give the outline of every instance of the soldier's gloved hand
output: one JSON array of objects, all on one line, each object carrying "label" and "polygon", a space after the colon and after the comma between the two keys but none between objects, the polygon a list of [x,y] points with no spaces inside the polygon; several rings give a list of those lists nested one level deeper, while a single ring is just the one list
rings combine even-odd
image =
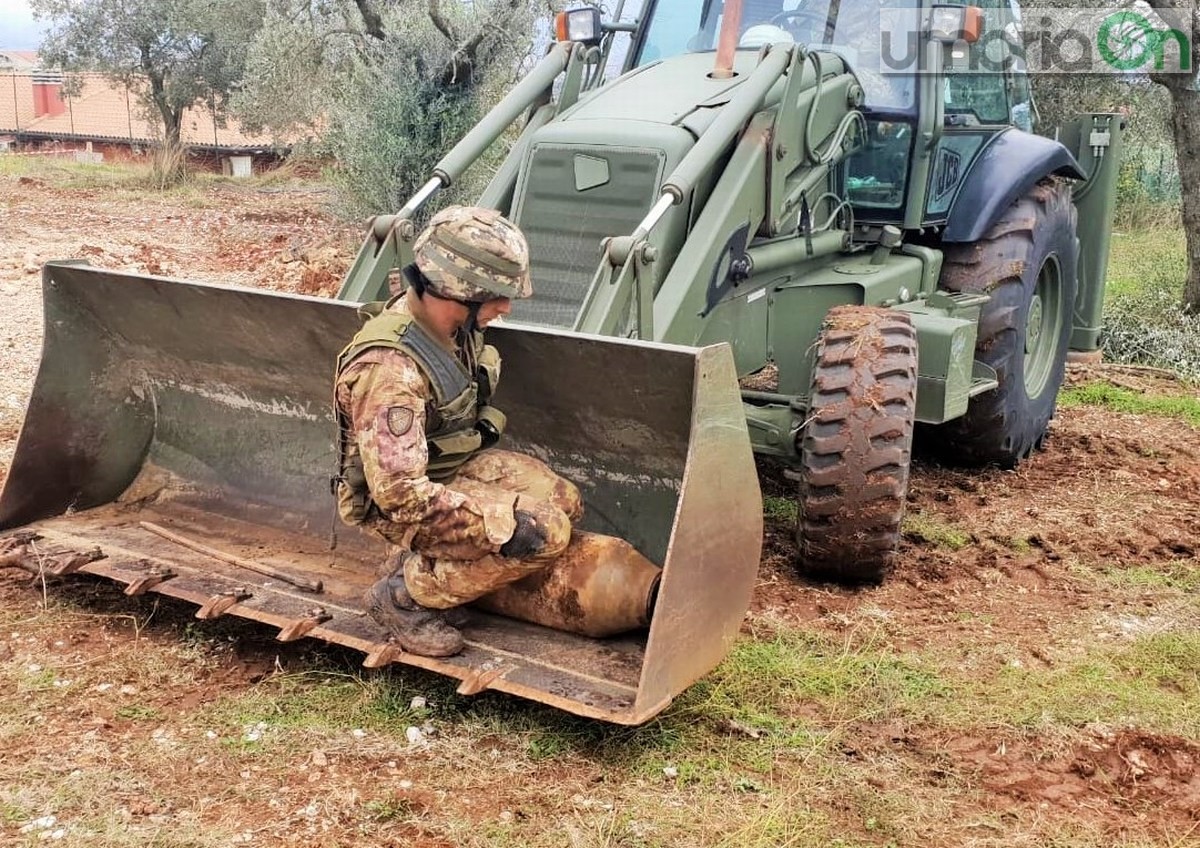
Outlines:
[{"label": "soldier's gloved hand", "polygon": [[543,529],[538,526],[533,515],[525,510],[515,509],[516,527],[511,538],[500,547],[499,552],[503,557],[522,558],[537,554],[545,547],[546,539]]},{"label": "soldier's gloved hand", "polygon": [[476,422],[475,429],[481,434],[481,449],[487,449],[497,444],[501,437],[501,433],[494,423],[486,419],[481,419]]}]

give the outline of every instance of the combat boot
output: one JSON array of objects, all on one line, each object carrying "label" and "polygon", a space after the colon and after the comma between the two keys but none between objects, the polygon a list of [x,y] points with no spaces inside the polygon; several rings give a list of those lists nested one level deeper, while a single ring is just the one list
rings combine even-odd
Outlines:
[{"label": "combat boot", "polygon": [[370,617],[387,629],[404,650],[414,654],[431,657],[446,657],[459,653],[466,645],[460,632],[448,624],[443,612],[422,607],[416,603],[408,593],[402,574],[397,573],[378,581],[368,589],[365,599]]},{"label": "combat boot", "polygon": [[[394,549],[382,562],[375,572],[380,577],[404,574],[406,565],[415,564],[420,565],[421,555],[413,551],[405,549]],[[443,620],[453,628],[462,628],[467,626],[473,619],[471,611],[463,606],[440,610]]]}]

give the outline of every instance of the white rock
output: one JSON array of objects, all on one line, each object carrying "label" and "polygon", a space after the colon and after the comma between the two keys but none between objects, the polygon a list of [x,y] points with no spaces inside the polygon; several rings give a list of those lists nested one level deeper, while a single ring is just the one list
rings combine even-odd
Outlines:
[{"label": "white rock", "polygon": [[360,728],[356,728],[352,730],[351,734],[354,738],[358,739],[362,739],[366,737],[366,731]]},{"label": "white rock", "polygon": [[218,738],[218,734],[211,730],[205,732],[205,737],[210,740],[214,740]]},{"label": "white rock", "polygon": [[28,673],[32,674],[36,674],[42,671],[42,666],[35,664],[30,664],[27,668]]},{"label": "white rock", "polygon": [[665,777],[673,779],[678,777],[678,769],[673,766],[668,766],[663,768],[663,773]]},{"label": "white rock", "polygon": [[415,696],[410,703],[410,709],[414,710],[423,709],[427,706],[427,699],[421,696]]},{"label": "white rock", "polygon": [[512,822],[514,818],[514,814],[508,810],[504,810],[499,814],[499,818],[501,822],[507,823]]},{"label": "white rock", "polygon": [[48,830],[53,827],[57,822],[56,816],[52,815],[48,815],[30,821],[21,827],[18,832],[21,834],[27,834],[35,831]]},{"label": "white rock", "polygon": [[414,745],[424,742],[424,735],[421,729],[414,726],[410,726],[406,728],[405,734],[409,744]]},{"label": "white rock", "polygon": [[114,684],[110,683],[101,683],[94,687],[95,691],[100,692],[106,692],[113,688]]},{"label": "white rock", "polygon": [[123,695],[130,695],[137,694],[139,691],[137,687],[127,684],[120,686],[119,693]]},{"label": "white rock", "polygon": [[412,781],[407,779],[402,779],[404,780],[399,781],[398,786],[400,789],[405,790],[411,789],[414,785]]},{"label": "white rock", "polygon": [[310,760],[312,765],[319,768],[325,768],[328,764],[328,759],[325,753],[319,750],[314,750],[311,755]]}]

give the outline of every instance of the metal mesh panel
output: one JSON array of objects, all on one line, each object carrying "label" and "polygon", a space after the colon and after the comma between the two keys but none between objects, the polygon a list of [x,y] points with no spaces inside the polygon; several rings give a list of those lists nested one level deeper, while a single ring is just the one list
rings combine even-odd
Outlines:
[{"label": "metal mesh panel", "polygon": [[[662,177],[664,157],[662,151],[643,149],[544,144],[535,147],[524,182],[516,220],[530,243],[534,297],[514,303],[513,319],[527,323],[561,327],[573,326],[600,259],[600,242],[605,237],[630,234],[650,209]],[[581,191],[577,189],[576,162],[599,159],[607,163],[608,182]]]}]

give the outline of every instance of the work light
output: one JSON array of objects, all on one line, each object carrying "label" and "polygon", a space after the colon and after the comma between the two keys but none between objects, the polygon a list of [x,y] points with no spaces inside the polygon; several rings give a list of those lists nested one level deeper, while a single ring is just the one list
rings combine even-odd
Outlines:
[{"label": "work light", "polygon": [[593,46],[598,44],[602,37],[600,13],[597,7],[591,6],[584,6],[565,10],[556,16],[556,36],[558,41],[573,41]]}]

